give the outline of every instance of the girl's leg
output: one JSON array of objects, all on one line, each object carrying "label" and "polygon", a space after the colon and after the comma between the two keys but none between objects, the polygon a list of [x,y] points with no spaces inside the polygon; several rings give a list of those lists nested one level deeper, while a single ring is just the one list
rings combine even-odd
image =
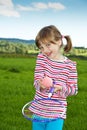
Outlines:
[{"label": "girl's leg", "polygon": [[[46,130],[46,124],[42,122],[36,121],[38,122],[32,122],[32,130]],[[43,120],[43,118],[39,116],[35,115],[33,115],[33,118],[35,118],[39,120],[39,119],[42,120]]]},{"label": "girl's leg", "polygon": [[46,127],[45,123],[41,122],[43,123],[37,122],[33,122],[32,125],[32,130],[46,130],[45,125]]},{"label": "girl's leg", "polygon": [[[48,123],[45,130],[62,130],[63,128],[64,119],[58,118],[60,119],[58,119],[54,121],[52,121]],[[38,130],[38,129],[37,128],[37,130]]]}]

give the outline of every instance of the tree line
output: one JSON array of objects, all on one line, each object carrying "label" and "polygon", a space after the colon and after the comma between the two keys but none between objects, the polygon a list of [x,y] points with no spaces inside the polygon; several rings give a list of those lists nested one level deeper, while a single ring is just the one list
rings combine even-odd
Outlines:
[{"label": "tree line", "polygon": [[[17,42],[13,43],[15,42],[11,42],[4,40],[0,40],[0,54],[4,53],[5,54],[9,54],[7,53],[12,54],[24,54],[37,53],[39,51],[35,44],[36,43],[30,43],[28,44],[19,42],[15,43]],[[87,48],[81,47],[76,47],[72,48],[72,49],[70,53],[70,55],[86,55],[87,57]]]},{"label": "tree line", "polygon": [[35,47],[35,43],[28,43],[30,44],[22,43],[17,43],[6,41],[0,41],[0,53],[9,53],[22,54],[26,54],[30,53],[34,51],[37,51],[38,50],[36,46]]}]

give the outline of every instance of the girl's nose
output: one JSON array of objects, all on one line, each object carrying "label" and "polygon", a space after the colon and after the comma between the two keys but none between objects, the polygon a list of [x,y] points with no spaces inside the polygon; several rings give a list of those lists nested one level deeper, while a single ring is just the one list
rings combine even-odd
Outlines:
[{"label": "girl's nose", "polygon": [[44,53],[48,53],[48,48],[46,46],[44,49]]}]

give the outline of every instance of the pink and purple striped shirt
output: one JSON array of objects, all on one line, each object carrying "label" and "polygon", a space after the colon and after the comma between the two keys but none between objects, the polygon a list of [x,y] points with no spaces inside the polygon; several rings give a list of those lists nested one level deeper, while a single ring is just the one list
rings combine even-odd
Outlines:
[{"label": "pink and purple striped shirt", "polygon": [[77,75],[76,62],[72,61],[66,57],[65,56],[65,60],[61,61],[54,61],[50,59],[44,55],[40,53],[41,54],[38,54],[36,65],[35,71],[34,84],[34,85],[36,89],[36,93],[34,99],[45,98],[49,97],[48,96],[48,90],[46,89],[43,90],[45,91],[40,91],[38,84],[38,80],[45,76],[44,75],[44,74],[53,79],[54,80],[56,85],[58,85],[62,86],[62,91],[59,91],[53,94],[52,99],[58,99],[62,104],[58,102],[49,101],[41,100],[37,102],[35,102],[31,105],[29,109],[36,114],[40,116],[47,117],[51,118],[50,117],[54,118],[56,117],[60,117],[64,119],[66,118],[67,102],[67,97],[71,95],[76,95],[78,91],[77,82]]}]

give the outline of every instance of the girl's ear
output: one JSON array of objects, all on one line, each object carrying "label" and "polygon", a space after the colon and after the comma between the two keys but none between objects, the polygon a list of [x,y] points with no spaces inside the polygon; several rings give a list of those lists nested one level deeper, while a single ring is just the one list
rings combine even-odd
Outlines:
[{"label": "girl's ear", "polygon": [[59,41],[58,39],[58,45],[61,46],[62,44],[61,38]]}]

